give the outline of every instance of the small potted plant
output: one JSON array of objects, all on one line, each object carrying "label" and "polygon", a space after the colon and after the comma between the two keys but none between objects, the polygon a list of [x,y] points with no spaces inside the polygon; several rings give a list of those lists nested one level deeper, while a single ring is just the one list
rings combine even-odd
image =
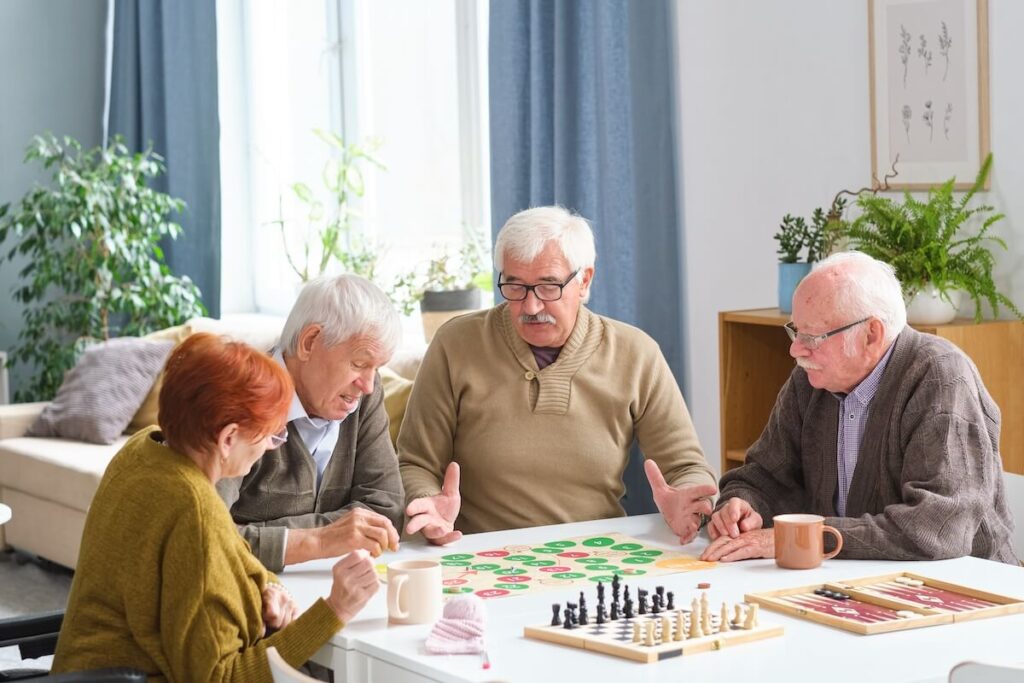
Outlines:
[{"label": "small potted plant", "polygon": [[[810,224],[802,217],[795,217],[787,213],[783,218],[778,231],[774,237],[779,243],[778,253],[780,257],[778,273],[778,307],[783,314],[791,311],[792,297],[796,287],[803,278],[809,273],[813,263],[829,253],[836,239],[842,232],[842,214],[847,201],[838,195],[827,213],[820,207],[813,210]],[[806,248],[806,254],[801,261],[801,256]]]},{"label": "small potted plant", "polygon": [[482,238],[473,233],[456,254],[443,249],[434,257],[400,277],[392,289],[394,299],[404,314],[411,314],[417,305],[422,315],[425,337],[428,344],[438,327],[450,318],[481,307],[481,293],[493,288],[492,276],[487,263]]},{"label": "small potted plant", "polygon": [[995,259],[989,247],[994,244],[1006,249],[1003,239],[988,233],[990,228],[1005,216],[988,205],[968,206],[978,191],[983,188],[992,164],[991,153],[985,160],[971,189],[958,200],[954,195],[955,178],[929,191],[926,200],[918,200],[905,191],[903,201],[876,195],[861,195],[857,203],[862,213],[846,230],[853,247],[893,266],[902,285],[908,304],[908,321],[919,324],[940,324],[955,318],[962,291],[975,303],[974,320],[981,321],[984,303],[988,303],[993,315],[998,316],[1000,306],[1004,306],[1020,318],[1021,312],[1010,299],[997,290],[992,273]]}]

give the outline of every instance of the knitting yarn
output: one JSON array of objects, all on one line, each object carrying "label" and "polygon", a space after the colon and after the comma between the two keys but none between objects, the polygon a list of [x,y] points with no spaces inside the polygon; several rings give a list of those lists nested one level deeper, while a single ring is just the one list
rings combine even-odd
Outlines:
[{"label": "knitting yarn", "polygon": [[434,654],[469,654],[482,652],[484,648],[485,620],[484,600],[475,595],[470,594],[454,597],[444,606],[442,618],[435,624],[425,643],[426,649]]}]

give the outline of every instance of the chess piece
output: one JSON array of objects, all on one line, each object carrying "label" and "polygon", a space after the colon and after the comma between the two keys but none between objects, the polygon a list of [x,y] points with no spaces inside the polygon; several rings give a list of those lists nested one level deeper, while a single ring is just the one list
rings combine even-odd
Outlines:
[{"label": "chess piece", "polygon": [[719,632],[724,632],[730,630],[728,616],[728,609],[727,605],[724,601],[721,608],[720,617]]},{"label": "chess piece", "polygon": [[596,622],[599,626],[606,622],[606,612],[605,607],[603,603],[599,603],[597,609],[597,613]]},{"label": "chess piece", "polygon": [[647,614],[648,609],[647,600],[647,591],[641,589],[638,590],[639,608],[639,614],[643,615]]},{"label": "chess piece", "polygon": [[672,640],[671,634],[672,634],[670,621],[667,615],[661,616],[661,630],[660,643],[666,643]]},{"label": "chess piece", "polygon": [[641,633],[640,635],[641,627],[641,622],[633,622],[633,635],[632,642],[637,643],[641,642]]},{"label": "chess piece", "polygon": [[682,610],[677,610],[675,613],[676,617],[675,624],[676,624],[673,636],[673,641],[681,641],[684,637],[684,627],[685,625],[684,614]]},{"label": "chess piece", "polygon": [[564,619],[563,628],[567,630],[573,630],[573,625],[572,620],[569,608],[564,608]]},{"label": "chess piece", "polygon": [[597,586],[597,592],[599,606],[604,603],[605,588],[603,582],[598,581]]},{"label": "chess piece", "polygon": [[579,625],[588,625],[588,611],[586,607],[585,603],[581,603],[579,610]]},{"label": "chess piece", "polygon": [[748,608],[746,618],[743,627],[746,630],[751,630],[758,626],[758,611],[759,605],[756,603],[751,603]]},{"label": "chess piece", "polygon": [[653,621],[648,621],[646,624],[646,632],[645,645],[650,646],[655,646],[654,634],[655,636],[655,625]]},{"label": "chess piece", "polygon": [[710,635],[713,633],[711,621],[711,613],[707,605],[702,604],[701,615],[701,626],[704,633]]},{"label": "chess piece", "polygon": [[561,625],[560,613],[561,607],[560,603],[556,603],[552,605],[552,615],[551,626],[557,626]]},{"label": "chess piece", "polygon": [[629,587],[627,584],[624,588],[623,595],[623,601],[626,602],[630,602],[633,600],[632,599],[630,595]]},{"label": "chess piece", "polygon": [[629,599],[624,603],[624,614],[625,618],[629,619],[634,617],[633,604],[633,600]]},{"label": "chess piece", "polygon": [[738,603],[734,605],[734,618],[731,625],[737,629],[742,627],[743,621],[743,613],[741,604]]},{"label": "chess piece", "polygon": [[658,601],[660,607],[664,607],[665,603],[665,590],[664,586],[656,586],[655,593],[657,597]]},{"label": "chess piece", "polygon": [[571,602],[567,602],[566,604],[569,611],[572,624],[575,625],[578,623],[577,609],[577,605]]},{"label": "chess piece", "polygon": [[618,574],[613,575],[612,584],[612,594],[614,602],[618,602],[620,594],[620,580]]},{"label": "chess piece", "polygon": [[609,615],[610,620],[615,621],[619,619],[619,606],[618,602],[612,602],[611,605],[610,617]]},{"label": "chess piece", "polygon": [[667,603],[665,609],[668,611],[675,611],[674,598],[674,593],[671,591],[667,591]]},{"label": "chess piece", "polygon": [[652,596],[651,614],[656,615],[660,613],[660,602],[657,595]]},{"label": "chess piece", "polygon": [[688,638],[698,638],[704,635],[702,628],[699,602],[695,598],[692,603],[692,607],[690,615],[690,620]]}]

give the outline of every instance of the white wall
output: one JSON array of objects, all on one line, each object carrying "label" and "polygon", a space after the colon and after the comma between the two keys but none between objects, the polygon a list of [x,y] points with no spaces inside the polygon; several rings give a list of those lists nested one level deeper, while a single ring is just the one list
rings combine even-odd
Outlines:
[{"label": "white wall", "polygon": [[[103,113],[106,0],[3,0],[0,4],[0,204],[18,201],[35,183],[47,180],[37,164],[31,167],[23,164],[24,151],[33,135],[49,131],[59,136],[73,135],[87,148],[101,143]],[[11,297],[22,262],[4,262],[0,266],[0,349],[12,349],[22,326],[22,306]],[[12,375],[11,393],[26,375],[24,367]],[[7,254],[9,243],[0,244],[0,253]]]},{"label": "white wall", "polygon": [[[855,189],[870,184],[870,136],[868,98],[867,2],[847,0],[790,0],[784,2],[677,0],[678,53],[680,70],[679,109],[688,347],[685,394],[708,458],[717,469],[720,457],[717,313],[722,310],[775,306],[776,245],[772,237],[784,213],[808,215],[815,206],[827,206],[839,188]],[[992,192],[987,199],[1007,215],[998,232],[1008,241],[1009,252],[998,254],[998,284],[1019,305],[1024,307],[1024,192],[1024,88],[1020,88],[1024,45],[1017,34],[1024,23],[1024,4],[1016,0],[990,0],[991,139],[995,159]],[[1016,501],[1024,496],[1024,477],[1008,476]],[[1024,518],[1020,518],[1017,547],[1024,550]],[[1003,415],[1005,421],[1021,416]]]}]

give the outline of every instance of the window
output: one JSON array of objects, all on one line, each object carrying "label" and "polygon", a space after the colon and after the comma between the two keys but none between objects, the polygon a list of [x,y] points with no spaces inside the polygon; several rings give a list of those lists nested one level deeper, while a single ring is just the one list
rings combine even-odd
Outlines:
[{"label": "window", "polygon": [[365,195],[356,202],[355,228],[382,250],[377,280],[384,285],[431,256],[436,247],[457,251],[470,231],[477,231],[489,245],[489,168],[486,120],[486,4],[470,0],[327,0],[247,3],[218,1],[224,254],[223,311],[288,312],[300,283],[284,254],[280,218],[284,217],[294,256],[301,251],[299,228],[309,208],[296,197],[291,185],[300,182],[327,198],[321,174],[331,149],[313,130],[331,130],[350,142],[378,139],[381,143],[375,154],[387,170],[364,164]]}]

